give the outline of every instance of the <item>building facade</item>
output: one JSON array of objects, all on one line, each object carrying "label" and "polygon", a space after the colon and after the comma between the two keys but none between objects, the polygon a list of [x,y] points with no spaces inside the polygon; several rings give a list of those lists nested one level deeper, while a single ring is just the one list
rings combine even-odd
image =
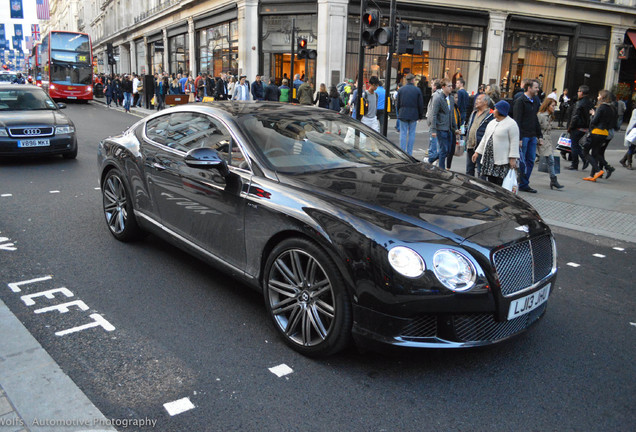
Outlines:
[{"label": "building facade", "polygon": [[[336,84],[346,78],[356,78],[358,67],[358,45],[361,5],[359,0],[146,0],[51,0],[52,16],[49,28],[81,31],[91,34],[98,72],[110,73],[106,55],[107,44],[112,42],[117,63],[113,68],[114,72],[136,72],[146,74],[157,72],[188,73],[208,72],[216,76],[225,71],[252,79],[257,73],[280,80],[291,73],[292,34],[306,38],[310,48],[318,51],[316,60],[294,60],[294,71],[312,79],[315,83]],[[391,65],[387,64],[388,48],[383,46],[366,50],[364,65],[364,80],[375,74],[382,79],[391,66],[392,86],[406,73],[425,76],[429,79],[464,77],[468,91],[476,91],[480,83],[498,83],[506,97],[526,78],[539,78],[545,91],[587,84],[594,90],[613,87],[624,80],[633,92],[636,53],[630,35],[636,36],[636,0],[595,1],[591,0],[531,0],[524,2],[505,0],[458,0],[452,1],[397,1],[397,19],[410,25],[410,38],[423,40],[422,55],[405,54],[393,57]],[[388,24],[389,2],[378,1],[384,23]]]}]

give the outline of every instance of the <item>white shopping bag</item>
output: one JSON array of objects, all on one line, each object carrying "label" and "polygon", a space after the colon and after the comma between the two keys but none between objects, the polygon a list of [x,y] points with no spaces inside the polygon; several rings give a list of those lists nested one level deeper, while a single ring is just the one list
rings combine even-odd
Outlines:
[{"label": "white shopping bag", "polygon": [[503,181],[502,187],[510,191],[515,194],[519,193],[518,192],[517,174],[515,169],[509,169],[509,170],[506,176]]}]

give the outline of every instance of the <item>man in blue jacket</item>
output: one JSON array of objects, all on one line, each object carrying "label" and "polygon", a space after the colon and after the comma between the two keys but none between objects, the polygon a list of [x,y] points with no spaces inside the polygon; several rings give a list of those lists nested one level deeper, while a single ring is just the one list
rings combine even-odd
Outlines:
[{"label": "man in blue jacket", "polygon": [[424,110],[423,96],[421,92],[413,83],[414,76],[409,73],[406,77],[406,85],[402,86],[398,92],[398,118],[400,121],[400,145],[401,149],[412,156],[417,122],[423,116]]}]

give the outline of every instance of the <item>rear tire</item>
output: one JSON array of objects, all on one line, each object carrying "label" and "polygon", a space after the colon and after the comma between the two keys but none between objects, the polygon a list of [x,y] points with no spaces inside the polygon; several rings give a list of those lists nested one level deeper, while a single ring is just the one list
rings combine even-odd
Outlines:
[{"label": "rear tire", "polygon": [[350,343],[352,322],[351,302],[340,271],[328,254],[318,246],[309,240],[298,238],[291,238],[283,241],[272,250],[266,263],[263,281],[263,289],[266,307],[275,327],[288,345],[301,354],[312,357],[324,357],[335,353],[345,348]]},{"label": "rear tire", "polygon": [[117,239],[124,242],[132,241],[141,237],[142,232],[137,223],[135,216],[130,193],[127,185],[121,172],[116,169],[112,169],[107,173],[102,184],[103,209],[107,225],[112,235]]}]

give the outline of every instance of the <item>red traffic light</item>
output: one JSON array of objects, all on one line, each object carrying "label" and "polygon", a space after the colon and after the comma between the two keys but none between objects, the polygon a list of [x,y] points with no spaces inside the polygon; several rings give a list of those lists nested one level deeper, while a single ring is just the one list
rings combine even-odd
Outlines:
[{"label": "red traffic light", "polygon": [[366,26],[370,27],[374,27],[377,25],[378,21],[378,15],[377,11],[368,11],[363,15],[363,19]]},{"label": "red traffic light", "polygon": [[298,48],[301,49],[306,49],[307,47],[307,39],[303,38],[299,38],[298,41]]}]

